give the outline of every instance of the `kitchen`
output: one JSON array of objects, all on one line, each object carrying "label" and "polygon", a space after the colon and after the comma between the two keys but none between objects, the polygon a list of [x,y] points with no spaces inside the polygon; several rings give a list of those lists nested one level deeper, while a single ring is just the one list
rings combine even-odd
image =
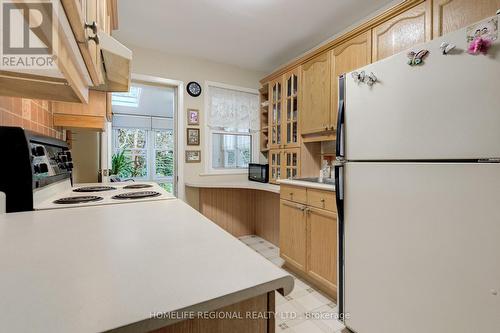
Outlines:
[{"label": "kitchen", "polygon": [[32,52],[43,60],[51,53],[55,62],[28,69],[19,62],[3,62],[0,71],[0,138],[4,145],[0,189],[0,330],[11,332],[385,332],[500,332],[500,288],[498,202],[499,112],[498,12],[500,0],[455,0],[353,1],[346,5],[340,1],[236,2],[224,1],[172,2],[152,1],[146,5],[131,0],[62,0],[58,1],[2,1],[4,37],[1,56],[22,57]]}]

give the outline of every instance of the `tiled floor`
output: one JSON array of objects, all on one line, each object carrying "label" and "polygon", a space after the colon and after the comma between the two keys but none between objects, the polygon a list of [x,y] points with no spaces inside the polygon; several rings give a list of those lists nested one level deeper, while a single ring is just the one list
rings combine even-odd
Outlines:
[{"label": "tiled floor", "polygon": [[[341,322],[335,319],[337,313],[336,304],[330,299],[309,285],[305,282],[294,276],[295,284],[293,291],[288,295],[284,297],[276,292],[276,311],[277,315],[276,322],[276,332],[291,333],[346,333],[348,331]],[[252,235],[240,237],[240,240],[276,265],[282,267],[283,261],[279,256],[279,248],[263,239],[257,236]]]}]

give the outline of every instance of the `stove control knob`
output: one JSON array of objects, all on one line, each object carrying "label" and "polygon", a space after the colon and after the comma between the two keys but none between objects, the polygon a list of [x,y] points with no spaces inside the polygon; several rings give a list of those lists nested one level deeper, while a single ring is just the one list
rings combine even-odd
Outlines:
[{"label": "stove control knob", "polygon": [[40,173],[40,169],[38,165],[35,164],[33,167],[34,169],[34,173]]},{"label": "stove control knob", "polygon": [[68,161],[71,162],[72,160],[72,156],[70,151],[66,151],[65,154],[66,152],[65,156],[66,155]]},{"label": "stove control knob", "polygon": [[68,160],[66,155],[60,155],[59,157],[61,162],[65,163],[65,162],[69,161]]},{"label": "stove control knob", "polygon": [[66,164],[66,168],[69,170],[73,169],[73,163],[71,162],[67,162]]},{"label": "stove control knob", "polygon": [[45,163],[41,163],[38,166],[41,174],[42,173],[47,173],[48,171],[48,165]]},{"label": "stove control knob", "polygon": [[35,156],[44,156],[45,154],[43,146],[37,146],[32,148],[32,155]]}]

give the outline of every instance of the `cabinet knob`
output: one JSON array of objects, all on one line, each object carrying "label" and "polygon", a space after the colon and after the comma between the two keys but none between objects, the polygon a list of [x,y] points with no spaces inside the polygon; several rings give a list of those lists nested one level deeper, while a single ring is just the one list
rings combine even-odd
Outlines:
[{"label": "cabinet knob", "polygon": [[326,200],[322,198],[321,200],[320,198],[320,202],[324,203],[325,201]]},{"label": "cabinet knob", "polygon": [[97,34],[97,24],[94,20],[92,23],[85,22],[84,27],[86,29],[91,29],[94,34]]},{"label": "cabinet knob", "polygon": [[97,34],[95,35],[90,37],[89,35],[88,40],[90,40],[88,41],[93,40],[96,45],[100,44],[99,43],[99,38]]}]

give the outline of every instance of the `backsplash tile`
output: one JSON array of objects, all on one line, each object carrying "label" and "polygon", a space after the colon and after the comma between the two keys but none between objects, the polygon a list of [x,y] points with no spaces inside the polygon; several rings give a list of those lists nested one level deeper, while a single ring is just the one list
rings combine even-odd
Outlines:
[{"label": "backsplash tile", "polygon": [[56,127],[53,126],[52,102],[44,100],[36,100],[13,97],[0,96],[0,125],[5,126],[18,126],[36,133],[60,139],[63,139],[63,132],[62,128]]}]

